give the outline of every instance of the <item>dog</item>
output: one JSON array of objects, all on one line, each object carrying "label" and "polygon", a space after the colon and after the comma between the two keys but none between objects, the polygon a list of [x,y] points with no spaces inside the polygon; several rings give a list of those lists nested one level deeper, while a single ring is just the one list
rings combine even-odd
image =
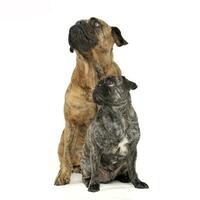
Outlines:
[{"label": "dog", "polygon": [[70,28],[68,41],[69,43],[71,52],[76,52],[76,66],[73,72],[71,80],[65,95],[64,113],[65,119],[65,127],[62,133],[58,149],[58,152],[60,164],[60,169],[54,184],[57,185],[64,185],[69,183],[71,174],[73,172],[80,172],[80,158],[83,144],[88,127],[95,116],[97,112],[97,106],[93,101],[92,96],[92,92],[98,81],[102,78],[108,75],[121,75],[121,71],[117,64],[113,60],[113,45],[115,44],[120,47],[127,44],[126,40],[122,36],[119,28],[110,26],[102,20],[93,17],[87,20],[81,20],[77,22]]},{"label": "dog", "polygon": [[88,187],[88,191],[93,192],[99,191],[100,187],[99,183],[106,183],[114,180],[118,180],[122,182],[130,182],[137,188],[148,188],[148,185],[140,180],[136,172],[135,166],[137,151],[136,147],[140,137],[140,130],[136,113],[131,103],[130,90],[133,90],[137,88],[136,84],[121,76],[109,76],[99,81],[93,93],[94,102],[101,106],[95,118],[89,127],[82,153],[81,164],[82,179],[84,184]]}]

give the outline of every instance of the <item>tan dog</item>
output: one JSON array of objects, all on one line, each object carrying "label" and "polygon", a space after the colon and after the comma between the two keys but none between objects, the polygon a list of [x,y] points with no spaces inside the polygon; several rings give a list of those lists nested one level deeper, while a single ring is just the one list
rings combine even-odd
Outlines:
[{"label": "tan dog", "polygon": [[121,72],[117,64],[113,60],[113,53],[112,53],[114,42],[118,46],[126,45],[127,43],[123,38],[120,31],[117,27],[111,27],[101,20],[92,17],[91,19],[78,21],[75,25],[70,28],[69,37],[70,50],[72,53],[75,49],[77,55],[76,66],[71,79],[71,82],[67,90],[65,95],[64,114],[66,123],[61,138],[58,151],[60,163],[60,170],[55,181],[55,185],[63,185],[69,183],[71,174],[73,172],[80,172],[80,157],[88,126],[95,117],[97,110],[97,106],[92,99],[92,92],[98,80],[108,75],[113,75],[120,76]]}]

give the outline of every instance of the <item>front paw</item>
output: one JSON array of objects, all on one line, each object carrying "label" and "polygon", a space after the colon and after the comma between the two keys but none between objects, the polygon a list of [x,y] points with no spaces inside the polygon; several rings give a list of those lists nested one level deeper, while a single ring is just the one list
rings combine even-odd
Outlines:
[{"label": "front paw", "polygon": [[58,174],[58,175],[54,183],[54,185],[59,186],[68,184],[70,182],[70,178],[69,175],[65,174],[67,173],[62,173],[61,170]]},{"label": "front paw", "polygon": [[135,188],[144,189],[150,188],[149,187],[146,183],[141,181],[138,179],[137,179],[132,182]]},{"label": "front paw", "polygon": [[100,185],[98,184],[90,184],[88,188],[88,191],[91,192],[96,192],[100,190]]}]

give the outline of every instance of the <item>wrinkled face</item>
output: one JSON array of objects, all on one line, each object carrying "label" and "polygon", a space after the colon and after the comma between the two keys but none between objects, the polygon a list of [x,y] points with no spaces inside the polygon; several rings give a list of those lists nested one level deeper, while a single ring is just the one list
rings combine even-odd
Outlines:
[{"label": "wrinkled face", "polygon": [[73,50],[77,50],[78,52],[83,54],[89,52],[94,49],[105,51],[108,51],[112,49],[114,43],[116,43],[118,47],[119,46],[126,45],[127,43],[122,36],[120,30],[116,27],[111,27],[103,21],[99,19],[93,17],[88,20],[81,20],[71,27],[69,31],[69,39],[68,37],[70,47],[70,51],[73,52]]},{"label": "wrinkled face", "polygon": [[93,95],[94,102],[100,105],[111,105],[109,106],[116,105],[120,105],[124,103],[127,100],[129,95],[129,91],[132,89],[133,90],[137,88],[137,85],[133,82],[129,81],[129,80],[122,76],[109,76],[105,78],[99,81],[99,82],[95,88]]}]

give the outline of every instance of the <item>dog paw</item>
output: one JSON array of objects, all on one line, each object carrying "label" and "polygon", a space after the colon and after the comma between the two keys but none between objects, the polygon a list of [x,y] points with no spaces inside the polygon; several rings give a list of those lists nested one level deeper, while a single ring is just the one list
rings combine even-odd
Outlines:
[{"label": "dog paw", "polygon": [[144,189],[150,188],[149,187],[146,183],[141,181],[138,179],[134,181],[133,180],[133,184],[135,188]]},{"label": "dog paw", "polygon": [[88,191],[91,192],[96,192],[100,190],[100,185],[98,184],[90,184],[88,188]]},{"label": "dog paw", "polygon": [[68,184],[70,182],[70,178],[69,178],[65,175],[59,174],[56,179],[54,183],[54,185],[59,186]]}]

